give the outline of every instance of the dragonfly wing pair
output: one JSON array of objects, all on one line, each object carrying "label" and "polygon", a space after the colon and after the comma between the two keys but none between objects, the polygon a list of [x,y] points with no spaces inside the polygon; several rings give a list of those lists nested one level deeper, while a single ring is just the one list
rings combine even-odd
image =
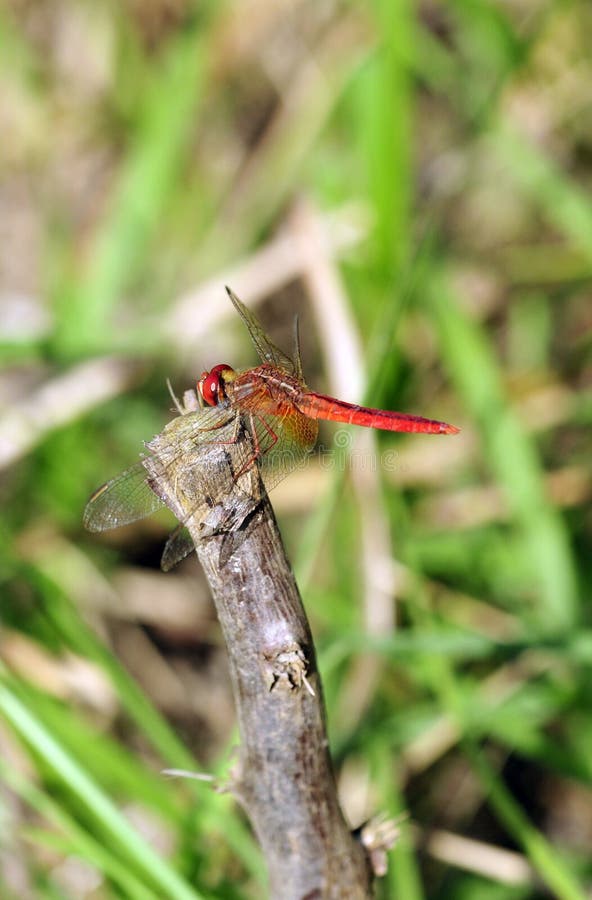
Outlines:
[{"label": "dragonfly wing pair", "polygon": [[[305,459],[317,441],[318,419],[354,424],[386,430],[443,434],[455,434],[459,429],[446,423],[416,416],[360,406],[310,391],[303,379],[296,331],[294,359],[290,358],[271,342],[254,316],[228,288],[232,302],[247,328],[261,361],[260,366],[238,373],[229,366],[220,365],[203,374],[197,384],[200,401],[209,407],[186,412],[169,423],[163,432],[148,445],[149,451],[158,443],[158,451],[100,488],[90,500],[84,515],[84,523],[90,530],[99,531],[124,525],[149,515],[165,503],[158,481],[169,484],[192,496],[184,496],[178,510],[174,510],[175,498],[169,497],[166,504],[175,511],[183,524],[197,525],[202,535],[236,531],[254,504],[258,503],[258,475],[254,463],[260,462],[265,483],[269,489]],[[168,542],[163,562],[169,568],[194,546],[179,530]],[[244,441],[238,439],[245,428],[250,433]],[[181,510],[192,509],[188,518]]]},{"label": "dragonfly wing pair", "polygon": [[241,419],[233,409],[217,407],[212,409],[202,409],[174,418],[159,436],[147,445],[149,452],[157,444],[157,450],[97,490],[88,503],[84,513],[84,526],[91,531],[102,531],[128,524],[148,516],[166,504],[159,487],[163,483],[183,485],[186,495],[181,502],[192,511],[188,516],[180,515],[181,525],[172,533],[165,547],[161,564],[165,572],[194,550],[194,543],[184,526],[193,520],[198,523],[202,536],[236,529],[259,500],[256,481],[248,475],[252,473],[254,456],[251,441],[240,441]]}]

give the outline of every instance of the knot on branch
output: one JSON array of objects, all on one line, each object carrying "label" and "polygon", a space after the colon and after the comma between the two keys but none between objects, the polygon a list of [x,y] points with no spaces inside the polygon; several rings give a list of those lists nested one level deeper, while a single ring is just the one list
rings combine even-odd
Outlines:
[{"label": "knot on branch", "polygon": [[300,690],[304,686],[311,696],[315,696],[315,692],[307,678],[308,664],[305,654],[300,645],[294,642],[270,653],[263,653],[264,667],[264,676],[269,692],[276,691],[289,691]]}]

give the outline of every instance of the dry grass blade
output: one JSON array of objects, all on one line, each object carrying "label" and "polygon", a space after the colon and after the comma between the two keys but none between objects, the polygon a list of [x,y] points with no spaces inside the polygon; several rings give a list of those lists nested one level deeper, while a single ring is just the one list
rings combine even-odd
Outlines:
[{"label": "dry grass blade", "polygon": [[88,361],[72,367],[69,371],[43,384],[12,408],[5,411],[0,418],[0,468],[6,467],[24,455],[51,431],[80,417],[98,405],[126,390],[135,379],[140,370],[137,364],[113,356]]}]

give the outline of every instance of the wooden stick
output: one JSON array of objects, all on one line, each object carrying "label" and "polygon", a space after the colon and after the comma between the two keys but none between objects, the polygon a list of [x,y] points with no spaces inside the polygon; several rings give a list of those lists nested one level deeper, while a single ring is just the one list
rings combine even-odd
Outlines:
[{"label": "wooden stick", "polygon": [[[232,441],[204,444],[188,463],[170,463],[176,431],[183,419],[181,415],[147,445],[151,455],[144,462],[155,491],[189,530],[210,585],[227,647],[241,740],[239,755],[229,787],[243,806],[262,846],[269,872],[270,895],[273,900],[301,900],[305,898],[369,898],[372,892],[371,849],[352,835],[340,811],[328,748],[322,690],[310,629],[270,504],[255,464],[245,466],[244,461],[253,458],[250,433],[243,427]],[[208,498],[208,526],[190,514],[196,508],[195,490]]]}]

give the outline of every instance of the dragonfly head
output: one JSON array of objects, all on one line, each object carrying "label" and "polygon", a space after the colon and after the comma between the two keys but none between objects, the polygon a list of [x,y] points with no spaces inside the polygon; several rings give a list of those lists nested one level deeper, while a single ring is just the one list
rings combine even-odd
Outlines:
[{"label": "dragonfly head", "polygon": [[227,399],[225,385],[233,380],[236,376],[235,370],[226,364],[218,364],[208,372],[203,372],[197,383],[197,390],[200,397],[207,406],[215,406]]}]

